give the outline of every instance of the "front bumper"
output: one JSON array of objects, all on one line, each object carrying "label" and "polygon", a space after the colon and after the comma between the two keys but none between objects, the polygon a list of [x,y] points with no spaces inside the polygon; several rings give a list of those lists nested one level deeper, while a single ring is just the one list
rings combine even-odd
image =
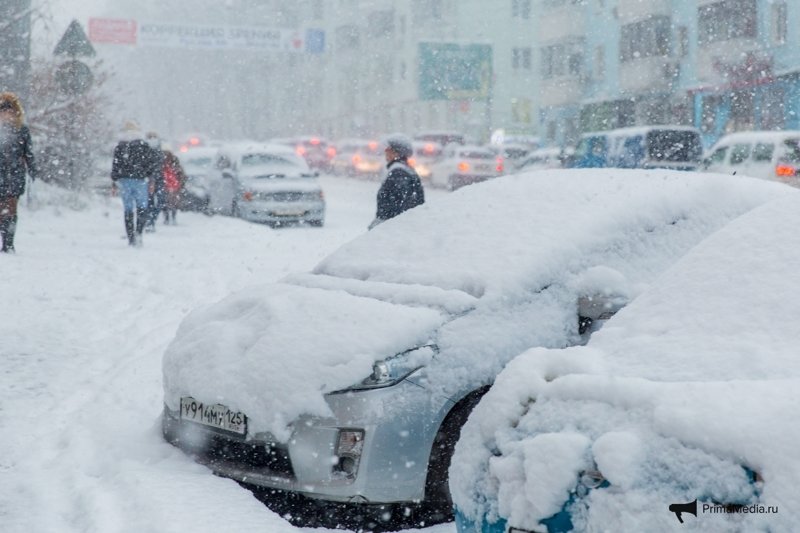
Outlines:
[{"label": "front bumper", "polygon": [[[240,437],[191,422],[180,420],[178,413],[165,406],[162,419],[162,426],[165,439],[185,451],[220,475],[259,487],[299,493],[314,499],[336,502],[367,503],[387,503],[419,501],[423,498],[431,447],[438,428],[448,409],[448,400],[438,401],[417,385],[405,381],[393,387],[366,391],[331,394],[326,397],[335,416],[328,418],[301,418],[294,422],[292,435],[287,443],[279,443],[269,434],[257,434]],[[336,450],[340,429],[360,429],[364,431],[364,440],[357,471],[351,477],[337,470]]]},{"label": "front bumper", "polygon": [[238,202],[239,217],[254,222],[277,223],[311,221],[323,221],[325,217],[325,203],[321,201],[290,202],[275,202],[255,200],[243,201]]}]

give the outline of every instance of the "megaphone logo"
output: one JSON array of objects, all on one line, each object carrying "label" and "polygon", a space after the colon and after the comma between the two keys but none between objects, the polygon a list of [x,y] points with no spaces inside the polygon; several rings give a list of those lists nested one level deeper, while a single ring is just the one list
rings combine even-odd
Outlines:
[{"label": "megaphone logo", "polygon": [[684,523],[682,517],[682,513],[689,513],[697,517],[697,499],[692,502],[679,504],[673,504],[669,505],[669,511],[674,512],[676,516],[680,523]]}]

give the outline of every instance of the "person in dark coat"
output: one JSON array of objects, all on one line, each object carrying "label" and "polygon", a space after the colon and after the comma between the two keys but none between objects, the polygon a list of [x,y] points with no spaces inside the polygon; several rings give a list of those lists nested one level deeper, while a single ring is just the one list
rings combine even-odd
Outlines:
[{"label": "person in dark coat", "polygon": [[138,135],[138,127],[132,123],[128,123],[125,128],[124,137],[116,146],[113,157],[111,176],[114,190],[120,189],[124,210],[124,224],[130,246],[141,246],[143,230],[148,219],[149,200],[148,196],[149,181],[155,172],[161,172],[161,155]]},{"label": "person in dark coat", "polygon": [[159,214],[166,207],[166,194],[163,170],[165,155],[161,147],[161,140],[156,132],[148,132],[146,136],[146,141],[154,151],[158,158],[157,163],[154,163],[154,170],[149,179],[149,201],[148,216],[145,231],[151,232],[155,232],[155,224]]},{"label": "person in dark coat", "polygon": [[164,156],[163,171],[165,195],[165,204],[163,208],[165,224],[176,224],[176,214],[180,201],[180,197],[187,181],[187,177],[177,156],[172,152],[168,150],[164,150]]},{"label": "person in dark coat", "polygon": [[415,170],[409,165],[408,160],[413,154],[413,148],[411,140],[402,135],[392,135],[387,138],[385,152],[387,167],[386,176],[378,192],[376,217],[370,225],[369,229],[412,208],[424,203],[424,191],[419,177]]},{"label": "person in dark coat", "polygon": [[24,114],[22,106],[17,96],[10,92],[2,92],[0,96],[0,237],[2,241],[2,252],[15,252],[14,241],[18,217],[17,210],[19,197],[25,192],[26,180],[26,171],[34,180],[36,175],[31,136],[28,128],[24,123]]}]

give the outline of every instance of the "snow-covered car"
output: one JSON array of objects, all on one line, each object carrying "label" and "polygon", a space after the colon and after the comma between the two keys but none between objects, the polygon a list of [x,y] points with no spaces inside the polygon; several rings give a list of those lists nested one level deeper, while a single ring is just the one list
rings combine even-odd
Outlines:
[{"label": "snow-covered car", "polygon": [[331,169],[334,174],[352,176],[361,176],[371,178],[380,176],[385,168],[386,163],[383,148],[378,141],[366,139],[345,139],[337,143],[336,154],[331,161]]},{"label": "snow-covered car", "polygon": [[304,159],[311,168],[326,172],[331,170],[331,162],[337,152],[336,148],[325,139],[319,136],[310,135],[288,138],[274,139],[270,142],[274,144],[280,144],[292,147],[297,154]]},{"label": "snow-covered car", "polygon": [[800,233],[800,196],[785,186],[782,196],[737,218],[699,244],[606,324],[585,346],[557,350],[531,349],[510,362],[473,412],[456,447],[450,478],[459,532],[666,531],[795,531],[800,500],[800,460],[796,451],[800,435],[800,358],[796,357],[800,326],[794,318],[800,298]]},{"label": "snow-covered car", "polygon": [[464,145],[450,144],[444,148],[441,158],[430,164],[430,182],[434,186],[450,190],[454,190],[464,186],[498,177],[504,173],[504,163],[502,157],[487,147],[472,145]]},{"label": "snow-covered car", "polygon": [[704,168],[712,172],[744,175],[781,182],[797,187],[800,187],[800,136],[800,131],[752,131],[729,134],[723,137],[712,147],[703,163]]},{"label": "snow-covered car", "polygon": [[218,148],[206,147],[196,147],[178,151],[177,155],[187,179],[180,200],[180,209],[204,212],[210,212],[210,198],[211,180],[219,178],[214,168]]},{"label": "snow-covered car", "polygon": [[535,150],[531,152],[519,162],[516,168],[517,171],[538,170],[560,168],[562,167],[562,159],[570,156],[563,149],[557,148],[543,148]]},{"label": "snow-covered car", "polygon": [[325,504],[348,503],[364,514],[377,509],[382,518],[409,512],[427,522],[445,519],[452,513],[447,475],[453,448],[468,414],[509,360],[531,346],[555,348],[582,344],[609,315],[703,238],[737,216],[783,193],[783,186],[759,180],[667,171],[557,171],[509,176],[467,188],[404,213],[341,247],[308,273],[292,275],[275,284],[249,288],[190,314],[182,323],[163,360],[164,397],[163,436],[211,467],[216,473],[272,491],[287,491]]},{"label": "snow-covered car", "polygon": [[277,225],[300,222],[322,227],[325,216],[325,202],[323,192],[316,173],[311,170],[303,158],[297,155],[293,149],[282,145],[245,142],[229,144],[218,149],[215,161],[216,177],[211,181],[209,194],[211,210],[226,213],[251,221]]}]

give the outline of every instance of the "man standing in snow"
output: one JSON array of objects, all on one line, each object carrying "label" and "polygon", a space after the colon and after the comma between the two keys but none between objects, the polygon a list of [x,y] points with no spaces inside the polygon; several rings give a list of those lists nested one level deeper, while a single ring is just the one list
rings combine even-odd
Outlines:
[{"label": "man standing in snow", "polygon": [[129,244],[133,246],[140,246],[142,242],[142,235],[148,214],[148,181],[155,172],[160,170],[160,156],[145,140],[140,137],[138,127],[135,123],[128,122],[125,127],[123,134],[123,138],[117,145],[114,152],[111,175],[113,182],[113,191],[120,190],[124,209],[124,222]]},{"label": "man standing in snow", "polygon": [[401,134],[393,134],[386,139],[385,155],[387,163],[387,174],[377,194],[377,210],[376,217],[368,228],[371,229],[384,221],[394,217],[409,209],[424,203],[424,191],[419,177],[415,170],[409,165],[408,160],[413,153],[412,141]]}]

